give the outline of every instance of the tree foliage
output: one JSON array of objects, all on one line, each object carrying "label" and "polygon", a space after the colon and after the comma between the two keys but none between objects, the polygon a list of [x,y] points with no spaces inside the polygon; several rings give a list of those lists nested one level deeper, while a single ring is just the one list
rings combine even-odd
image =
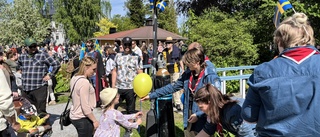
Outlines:
[{"label": "tree foliage", "polygon": [[176,11],[174,5],[174,3],[172,2],[170,3],[167,4],[169,5],[165,8],[164,12],[160,12],[158,15],[158,27],[166,30],[171,32],[178,33],[177,18]]},{"label": "tree foliage", "polygon": [[78,42],[82,40],[85,40],[92,37],[94,32],[98,31],[98,28],[95,23],[99,22],[99,18],[101,14],[100,1],[101,0],[57,0],[56,2],[55,0],[56,14],[54,15],[54,19],[59,23],[63,24],[68,39],[70,39],[70,42]]},{"label": "tree foliage", "polygon": [[111,22],[115,24],[117,27],[117,32],[122,31],[133,29],[137,27],[138,26],[134,26],[136,25],[132,23],[129,17],[125,16],[122,16],[118,14],[116,16],[115,14],[111,20]]},{"label": "tree foliage", "polygon": [[101,3],[101,8],[102,16],[107,18],[111,18],[111,13],[112,7],[110,1],[104,0],[102,0]]},{"label": "tree foliage", "polygon": [[40,13],[41,13],[40,7],[36,5],[34,0],[19,0],[12,3],[10,3],[0,2],[1,9],[0,16],[0,33],[4,35],[0,35],[0,41],[5,44],[13,44],[11,43],[19,44],[23,44],[24,39],[28,38],[26,37],[31,37],[35,39],[39,42],[43,41],[49,33],[48,29],[49,27],[49,21],[44,18],[43,17]]},{"label": "tree foliage", "polygon": [[[225,1],[217,0],[219,1],[197,0],[191,0],[189,1],[178,1],[177,3],[179,12],[189,16],[188,11],[190,10],[194,11],[194,16],[201,16],[207,8],[208,9],[215,8],[219,12],[226,14],[228,14],[230,18],[239,18],[236,16],[240,16],[244,19],[248,20],[255,19],[255,23],[248,27],[253,28],[249,31],[253,37],[253,44],[256,44],[259,50],[258,51],[259,58],[257,64],[271,60],[274,56],[278,54],[275,50],[270,50],[271,45],[273,45],[273,32],[276,31],[272,21],[274,13],[274,9],[276,5],[276,0],[241,0]],[[316,25],[320,20],[320,6],[318,1],[314,0],[304,0],[294,1],[290,1],[297,12],[301,12],[306,13],[315,32],[316,43],[320,43],[320,36],[319,34],[320,26]],[[281,19],[282,20],[286,17],[295,13],[290,9],[286,11]],[[188,33],[187,28],[183,30],[184,34]]]},{"label": "tree foliage", "polygon": [[100,31],[94,33],[94,37],[97,37],[109,34],[110,27],[111,28],[116,28],[117,26],[106,18],[103,18],[98,22],[95,24],[98,26]]},{"label": "tree foliage", "polygon": [[143,0],[128,0],[125,4],[129,11],[128,10],[127,16],[129,17],[131,21],[135,26],[139,27],[143,26],[145,21],[146,9],[147,9],[146,5],[143,4]]},{"label": "tree foliage", "polygon": [[236,18],[233,18],[229,15],[218,11],[214,9],[209,9],[211,10],[206,10],[202,16],[196,16],[190,11],[188,23],[186,23],[188,27],[188,32],[189,42],[197,41],[203,45],[206,50],[206,54],[213,60],[217,67],[226,67],[246,65],[252,65],[256,63],[257,56],[257,46],[253,42],[253,37],[250,32],[251,30],[250,28],[256,24],[254,24],[255,20],[254,19],[248,20],[242,19],[241,15]]}]

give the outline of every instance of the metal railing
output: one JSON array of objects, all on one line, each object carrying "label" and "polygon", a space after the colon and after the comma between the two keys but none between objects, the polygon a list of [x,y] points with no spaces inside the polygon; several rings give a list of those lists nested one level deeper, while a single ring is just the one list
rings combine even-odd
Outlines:
[{"label": "metal railing", "polygon": [[[221,82],[221,89],[220,89],[223,94],[226,94],[226,81],[233,80],[239,80],[240,88],[240,93],[242,98],[245,98],[245,93],[246,89],[245,88],[246,84],[246,80],[252,75],[250,74],[243,74],[243,72],[244,70],[253,69],[258,66],[255,65],[253,66],[245,66],[233,67],[221,68],[217,68],[217,72],[221,72],[222,70],[222,76],[220,76]],[[228,71],[239,71],[239,75],[230,76],[226,76],[226,72]]]},{"label": "metal railing", "polygon": [[[226,82],[232,80],[239,80],[240,88],[240,93],[242,98],[246,98],[245,97],[246,88],[245,90],[246,84],[246,80],[252,75],[250,74],[243,74],[243,72],[244,70],[253,69],[257,67],[257,65],[252,65],[254,66],[243,66],[235,67],[217,68],[216,71],[218,72],[222,72],[222,76],[220,76],[221,82],[221,89],[220,89],[223,94],[226,94]],[[226,72],[228,71],[239,71],[239,75],[230,76],[226,76]],[[152,68],[152,65],[145,65],[142,67],[146,68],[144,72],[145,73],[149,74],[150,72],[149,70],[149,73],[147,68]]]}]

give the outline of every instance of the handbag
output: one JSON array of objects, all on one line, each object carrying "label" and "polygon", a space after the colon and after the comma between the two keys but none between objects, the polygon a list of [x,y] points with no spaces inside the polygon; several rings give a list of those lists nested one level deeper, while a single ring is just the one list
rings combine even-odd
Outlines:
[{"label": "handbag", "polygon": [[74,85],[68,98],[68,101],[64,110],[60,116],[60,120],[59,122],[61,130],[63,130],[63,126],[69,126],[71,124],[71,120],[69,116],[70,114],[70,107],[68,110],[68,106],[70,102],[70,100],[72,97],[72,95],[74,88],[75,87],[78,80],[81,79],[80,77],[79,79],[77,79]]}]

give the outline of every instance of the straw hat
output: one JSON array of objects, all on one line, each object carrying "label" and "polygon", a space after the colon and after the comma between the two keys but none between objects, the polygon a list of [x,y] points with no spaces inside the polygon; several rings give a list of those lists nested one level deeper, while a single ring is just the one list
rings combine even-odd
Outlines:
[{"label": "straw hat", "polygon": [[107,88],[103,89],[100,93],[100,98],[102,101],[102,105],[100,106],[104,107],[111,103],[111,102],[115,97],[116,96],[118,91],[117,90],[116,88]]},{"label": "straw hat", "polygon": [[174,43],[175,42],[172,37],[167,37],[165,42],[168,43]]}]

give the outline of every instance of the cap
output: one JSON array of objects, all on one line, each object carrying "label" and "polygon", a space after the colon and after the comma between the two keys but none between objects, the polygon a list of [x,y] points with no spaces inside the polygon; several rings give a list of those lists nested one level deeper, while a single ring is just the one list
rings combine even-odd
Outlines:
[{"label": "cap", "polygon": [[132,38],[128,37],[124,37],[122,40],[122,43],[125,44],[132,44]]},{"label": "cap", "polygon": [[37,42],[32,38],[28,38],[24,40],[25,46],[29,46],[28,47],[32,45],[33,44],[37,44]]}]

